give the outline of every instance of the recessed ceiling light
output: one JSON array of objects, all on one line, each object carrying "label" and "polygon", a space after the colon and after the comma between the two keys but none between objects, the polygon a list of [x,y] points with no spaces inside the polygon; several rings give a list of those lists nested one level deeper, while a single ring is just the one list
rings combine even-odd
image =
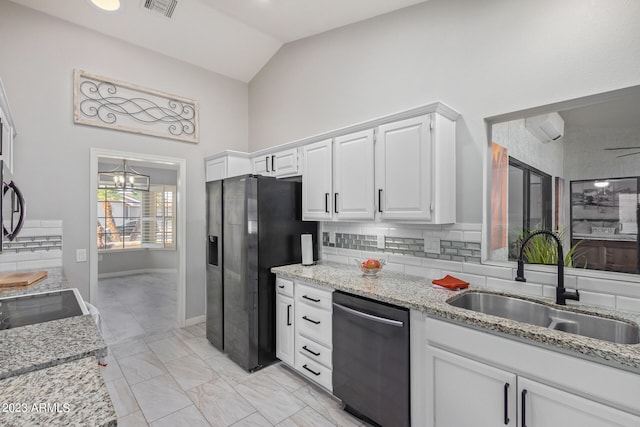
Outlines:
[{"label": "recessed ceiling light", "polygon": [[109,12],[114,12],[120,9],[120,0],[89,0],[90,3],[101,10]]}]

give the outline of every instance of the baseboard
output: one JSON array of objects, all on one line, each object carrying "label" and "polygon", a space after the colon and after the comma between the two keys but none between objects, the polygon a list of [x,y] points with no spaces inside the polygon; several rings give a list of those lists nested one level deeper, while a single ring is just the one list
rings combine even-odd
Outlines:
[{"label": "baseboard", "polygon": [[195,325],[206,321],[206,315],[199,315],[201,316],[196,316],[185,320],[185,325],[186,327]]},{"label": "baseboard", "polygon": [[142,269],[123,271],[107,273],[102,273],[98,274],[98,279],[125,276],[139,274],[162,273],[177,273],[177,269],[147,268],[149,269]]}]

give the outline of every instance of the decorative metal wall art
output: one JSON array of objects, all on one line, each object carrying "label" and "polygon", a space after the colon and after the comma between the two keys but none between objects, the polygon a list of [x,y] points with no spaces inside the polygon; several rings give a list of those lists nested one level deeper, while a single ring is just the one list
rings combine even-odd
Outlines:
[{"label": "decorative metal wall art", "polygon": [[81,70],[74,70],[74,123],[155,136],[189,142],[198,143],[199,133],[199,124],[198,120],[199,110],[197,101],[91,74]]}]

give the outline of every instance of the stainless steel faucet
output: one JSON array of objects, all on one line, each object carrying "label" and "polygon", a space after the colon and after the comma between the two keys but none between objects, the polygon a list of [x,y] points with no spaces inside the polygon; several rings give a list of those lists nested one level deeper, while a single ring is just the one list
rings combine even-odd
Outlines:
[{"label": "stainless steel faucet", "polygon": [[522,243],[520,249],[518,260],[517,274],[514,281],[522,282],[526,282],[526,278],[524,276],[524,249],[531,238],[537,235],[544,234],[552,237],[556,243],[557,247],[557,276],[556,299],[556,304],[561,305],[566,305],[566,300],[569,299],[578,301],[580,297],[577,289],[574,291],[567,291],[564,286],[564,258],[562,244],[560,240],[555,233],[547,230],[537,230],[528,235]]}]

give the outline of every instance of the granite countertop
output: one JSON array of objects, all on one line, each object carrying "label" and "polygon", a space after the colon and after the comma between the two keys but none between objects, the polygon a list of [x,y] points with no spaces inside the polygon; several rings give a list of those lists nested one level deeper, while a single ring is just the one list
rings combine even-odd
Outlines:
[{"label": "granite countertop", "polygon": [[[533,344],[540,345],[562,351],[597,362],[640,373],[640,344],[632,345],[617,344],[502,318],[456,307],[447,304],[446,300],[465,291],[452,291],[432,288],[431,279],[383,271],[376,277],[365,277],[355,266],[326,262],[321,262],[313,266],[303,266],[299,264],[271,268],[271,271],[281,277],[302,281],[320,286],[326,287],[420,311],[430,316],[462,324],[489,332],[505,335]],[[572,302],[564,308],[571,311],[594,312],[606,317],[620,319],[640,325],[640,315]],[[550,298],[517,295],[522,298],[555,306]],[[517,294],[501,291],[491,291],[505,295]],[[471,290],[488,290],[469,286]]]},{"label": "granite countertop", "polygon": [[0,380],[0,389],[3,397],[0,401],[0,423],[4,426],[44,425],[49,426],[117,426],[117,418],[105,384],[94,356],[80,359],[6,379]]},{"label": "granite countertop", "polygon": [[[85,425],[108,426],[116,425],[116,416],[95,356],[106,356],[107,348],[91,315],[81,315],[0,331],[0,388],[2,396],[10,396],[11,402],[0,402],[3,405],[27,404],[27,412],[4,411],[0,416],[2,425]],[[24,288],[0,289],[0,297],[11,297],[25,294],[58,290],[70,287],[61,268],[47,269],[48,277]],[[33,407],[34,404],[50,404],[49,408]],[[64,405],[68,403],[68,411]]]},{"label": "granite countertop", "polygon": [[46,278],[28,286],[10,287],[6,287],[0,288],[0,298],[8,297],[32,293],[51,291],[67,288],[69,287],[61,267],[53,268],[31,270],[17,271],[14,273],[29,272],[42,271],[46,270],[48,274]]},{"label": "granite countertop", "polygon": [[72,317],[10,329],[0,331],[0,379],[56,365],[88,356],[105,356],[107,346],[100,335],[91,315]]}]

